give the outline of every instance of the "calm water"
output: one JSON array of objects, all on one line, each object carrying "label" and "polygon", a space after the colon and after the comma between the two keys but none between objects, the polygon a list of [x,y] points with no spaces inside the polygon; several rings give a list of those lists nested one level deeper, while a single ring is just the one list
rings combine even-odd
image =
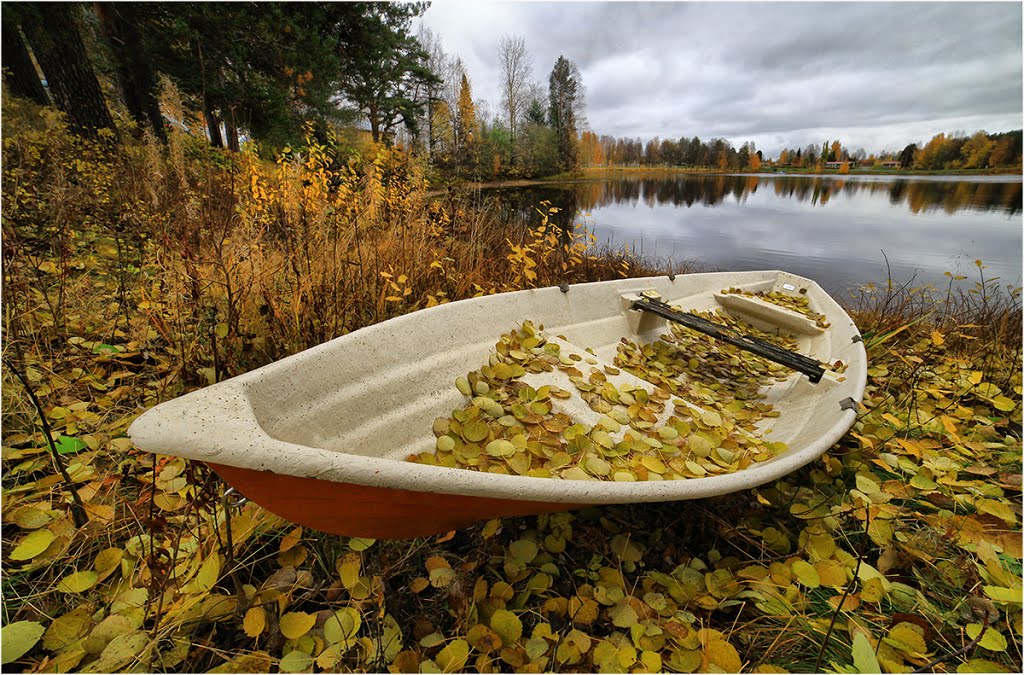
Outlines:
[{"label": "calm water", "polygon": [[884,282],[887,277],[886,257],[894,281],[945,284],[944,272],[968,275],[971,283],[979,278],[973,261],[983,260],[986,278],[999,276],[1003,284],[1021,285],[1022,251],[1022,182],[1019,176],[974,178],[789,176],[777,175],[709,176],[678,175],[664,178],[637,178],[495,191],[509,220],[539,221],[534,210],[544,199],[561,210],[554,218],[559,224],[593,232],[601,243],[630,247],[646,256],[694,263],[707,270],[784,269],[816,280],[830,292],[842,295],[869,281]]}]

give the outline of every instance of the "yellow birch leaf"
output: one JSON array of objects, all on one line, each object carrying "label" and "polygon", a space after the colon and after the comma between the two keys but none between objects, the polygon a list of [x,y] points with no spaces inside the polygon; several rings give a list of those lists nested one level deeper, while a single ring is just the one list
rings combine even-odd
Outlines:
[{"label": "yellow birch leaf", "polygon": [[279,668],[281,672],[294,673],[306,671],[310,667],[313,662],[313,658],[309,653],[299,650],[294,650],[289,652],[283,657],[279,663]]},{"label": "yellow birch leaf", "polygon": [[17,509],[12,515],[10,520],[23,529],[30,530],[34,530],[44,526],[51,521],[50,515],[46,512],[44,504],[33,504]]},{"label": "yellow birch leaf", "polygon": [[283,615],[280,620],[280,631],[287,639],[296,640],[307,634],[316,622],[316,616],[303,612],[290,612]]},{"label": "yellow birch leaf", "polygon": [[978,646],[991,651],[1002,652],[1006,651],[1008,644],[1006,639],[995,627],[991,626],[986,627],[981,624],[975,623],[971,623],[966,626],[966,632],[968,637],[973,641],[984,629],[984,634],[978,643]]},{"label": "yellow birch leaf", "polygon": [[94,607],[87,605],[83,605],[54,620],[47,628],[43,638],[43,646],[47,651],[54,652],[61,650],[83,636],[91,626]]},{"label": "yellow birch leaf", "polygon": [[328,618],[324,625],[324,636],[328,643],[335,645],[339,645],[346,650],[352,644],[361,625],[361,616],[355,608],[349,607],[344,607]]},{"label": "yellow birch leaf", "polygon": [[350,552],[344,556],[338,565],[338,569],[343,586],[348,590],[352,590],[359,581],[361,565],[361,559],[359,553]]},{"label": "yellow birch leaf", "polygon": [[882,673],[881,668],[875,655],[875,651],[872,647],[868,639],[863,633],[858,631],[853,639],[852,654],[854,665],[858,672],[863,673]]},{"label": "yellow birch leaf", "polygon": [[300,526],[295,528],[283,537],[280,542],[279,549],[279,553],[284,553],[286,552],[298,544],[301,538],[304,529]]},{"label": "yellow birch leaf", "polygon": [[720,639],[710,639],[706,648],[706,657],[709,663],[718,666],[723,672],[732,673],[739,673],[742,666],[742,662],[736,649],[729,643]]},{"label": "yellow birch leaf", "polygon": [[435,660],[442,670],[447,673],[463,671],[469,654],[469,645],[466,640],[460,638],[455,640],[444,647],[436,656]]},{"label": "yellow birch leaf", "polygon": [[57,590],[66,593],[76,594],[81,593],[91,588],[97,583],[98,573],[91,570],[74,573],[63,578],[57,585]]},{"label": "yellow birch leaf", "polygon": [[20,561],[29,560],[34,558],[44,552],[55,539],[55,535],[49,529],[39,529],[28,534],[15,548],[9,556],[11,560]]},{"label": "yellow birch leaf", "polygon": [[1004,412],[1012,411],[1016,406],[1015,402],[1011,399],[1000,394],[992,399],[994,407],[998,410]]},{"label": "yellow birch leaf", "polygon": [[258,637],[262,633],[266,627],[266,613],[263,607],[252,607],[247,611],[243,621],[243,628],[246,635],[252,638]]},{"label": "yellow birch leaf", "polygon": [[808,588],[818,588],[821,584],[821,579],[816,567],[803,560],[795,560],[792,565],[793,573],[799,583]]},{"label": "yellow birch leaf", "polygon": [[511,646],[515,644],[521,638],[523,629],[521,621],[515,614],[508,610],[504,609],[499,609],[491,616],[490,627],[501,637],[503,644]]},{"label": "yellow birch leaf", "polygon": [[942,346],[945,342],[944,336],[940,332],[936,330],[931,333],[931,338],[934,345],[938,346]]},{"label": "yellow birch leaf", "polygon": [[969,383],[973,385],[976,385],[980,384],[983,378],[983,373],[980,371],[972,371],[968,379]]},{"label": "yellow birch leaf", "polygon": [[923,655],[927,650],[923,635],[923,630],[920,626],[907,622],[900,622],[891,629],[888,635],[885,639],[890,645],[903,652],[915,655]]},{"label": "yellow birch leaf", "polygon": [[219,578],[220,572],[220,559],[219,554],[214,553],[202,563],[195,579],[196,590],[200,592],[208,591],[213,588]]},{"label": "yellow birch leaf", "polygon": [[0,636],[2,643],[0,650],[2,657],[2,664],[7,664],[19,659],[31,650],[43,635],[45,629],[40,623],[31,621],[19,621],[3,626]]}]

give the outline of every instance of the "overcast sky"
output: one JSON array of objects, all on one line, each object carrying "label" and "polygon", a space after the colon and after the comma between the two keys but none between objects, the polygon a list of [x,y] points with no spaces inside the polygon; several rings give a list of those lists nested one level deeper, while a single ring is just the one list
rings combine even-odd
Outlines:
[{"label": "overcast sky", "polygon": [[851,151],[863,147],[868,153],[901,149],[908,143],[926,141],[939,132],[1005,131],[1022,128],[1022,5],[1018,2],[811,3],[663,2],[489,2],[478,0],[434,0],[421,21],[439,35],[447,52],[463,58],[476,98],[486,99],[494,112],[500,103],[497,45],[502,34],[522,35],[534,60],[533,79],[544,85],[559,54],[577,63],[587,92],[586,105],[589,128],[597,133],[639,138],[724,137],[737,147],[749,140],[773,158],[781,150],[838,138]]}]

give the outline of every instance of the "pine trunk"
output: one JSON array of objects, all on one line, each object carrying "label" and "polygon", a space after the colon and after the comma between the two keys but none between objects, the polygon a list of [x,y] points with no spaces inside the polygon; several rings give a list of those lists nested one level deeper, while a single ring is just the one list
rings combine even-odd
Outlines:
[{"label": "pine trunk", "polygon": [[167,138],[157,96],[157,80],[148,60],[137,25],[136,14],[138,9],[131,3],[121,3],[104,2],[95,4],[95,9],[115,58],[118,80],[127,109],[141,130],[148,126],[162,143],[166,144]]},{"label": "pine trunk", "polygon": [[50,105],[51,103],[45,89],[42,84],[35,66],[32,61],[17,24],[8,20],[0,23],[2,30],[2,58],[3,77],[12,95],[27,98],[43,105]]},{"label": "pine trunk", "polygon": [[208,101],[204,101],[204,117],[206,122],[211,145],[221,149],[224,145],[220,129],[220,120],[210,106]]},{"label": "pine trunk", "polygon": [[95,137],[97,129],[106,128],[117,132],[87,55],[72,13],[74,5],[63,3],[50,3],[45,5],[41,20],[37,19],[28,20],[24,26],[28,40],[42,69],[57,107],[66,114],[72,127],[80,134]]},{"label": "pine trunk", "polygon": [[225,129],[227,138],[226,143],[228,149],[234,152],[239,152],[240,148],[238,132],[236,125],[234,123],[234,111],[230,110],[225,120]]}]

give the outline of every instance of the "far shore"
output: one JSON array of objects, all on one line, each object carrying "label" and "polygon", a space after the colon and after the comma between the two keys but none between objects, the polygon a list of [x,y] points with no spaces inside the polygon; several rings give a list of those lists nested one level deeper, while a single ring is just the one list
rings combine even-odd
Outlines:
[{"label": "far shore", "polygon": [[427,197],[440,196],[448,190],[467,190],[505,188],[522,188],[546,185],[559,185],[597,182],[608,178],[626,175],[636,177],[652,177],[677,174],[734,176],[739,175],[763,176],[836,177],[850,177],[873,176],[905,179],[910,178],[958,177],[969,178],[983,176],[1022,176],[1021,167],[962,171],[944,170],[930,171],[922,170],[854,169],[845,174],[837,170],[822,170],[795,168],[769,168],[756,171],[724,171],[706,168],[654,166],[617,166],[612,167],[588,167],[577,172],[527,179],[509,179],[489,181],[477,181],[460,178],[440,178],[433,181],[434,188],[426,192]]}]

